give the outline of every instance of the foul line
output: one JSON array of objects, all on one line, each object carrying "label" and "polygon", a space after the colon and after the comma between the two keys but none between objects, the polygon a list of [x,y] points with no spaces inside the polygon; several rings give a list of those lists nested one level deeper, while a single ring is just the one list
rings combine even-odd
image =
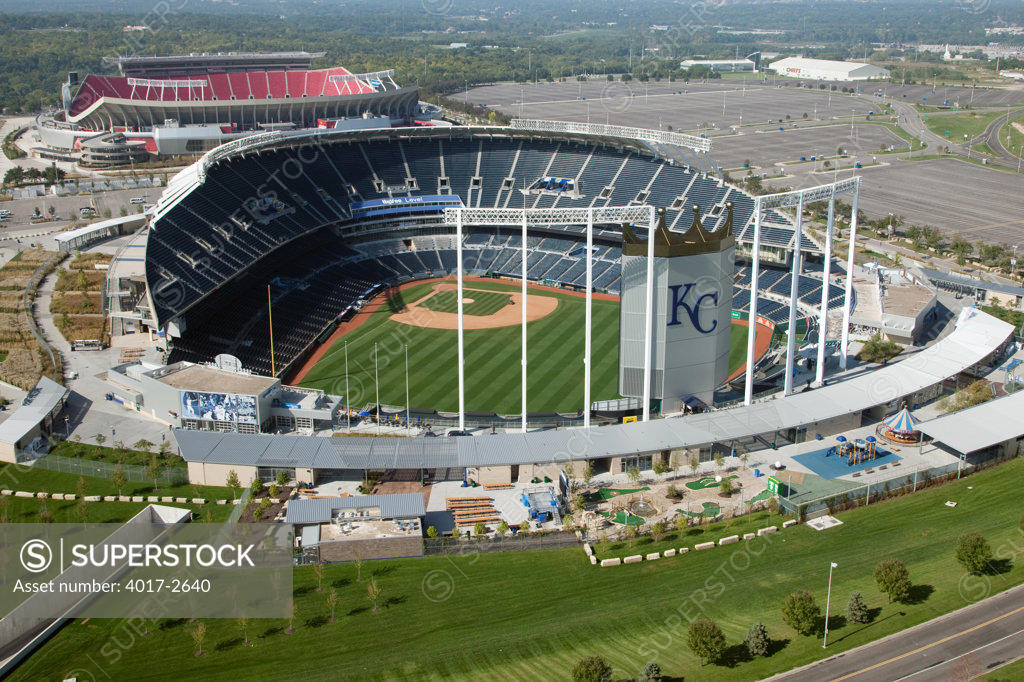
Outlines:
[{"label": "foul line", "polygon": [[861,669],[838,678],[834,678],[831,682],[839,682],[903,659],[984,627],[1003,619],[1024,611],[1024,605],[1013,610],[957,633],[950,635],[914,650],[902,654],[889,659]]}]

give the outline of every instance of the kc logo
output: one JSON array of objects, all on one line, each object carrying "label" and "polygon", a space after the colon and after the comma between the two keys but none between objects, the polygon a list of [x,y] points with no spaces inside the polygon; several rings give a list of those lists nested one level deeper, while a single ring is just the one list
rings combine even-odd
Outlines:
[{"label": "kc logo", "polygon": [[716,330],[718,319],[713,320],[708,328],[701,327],[700,316],[701,307],[705,299],[710,299],[716,308],[719,301],[719,292],[709,292],[698,296],[692,305],[685,301],[696,283],[689,283],[684,285],[673,285],[668,287],[672,296],[672,302],[670,308],[670,320],[667,326],[682,324],[678,318],[679,309],[683,308],[695,329],[702,333],[707,334]]}]

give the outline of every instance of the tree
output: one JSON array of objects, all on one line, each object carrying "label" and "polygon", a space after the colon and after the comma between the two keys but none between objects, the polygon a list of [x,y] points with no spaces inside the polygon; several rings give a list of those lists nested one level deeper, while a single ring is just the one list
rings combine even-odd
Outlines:
[{"label": "tree", "polygon": [[299,611],[299,604],[298,600],[293,600],[292,605],[292,609],[289,620],[289,627],[285,630],[285,634],[291,634],[295,632],[294,622],[298,615]]},{"label": "tree", "polygon": [[582,511],[586,509],[586,498],[583,494],[578,494],[572,497],[572,506],[574,510],[578,511]]},{"label": "tree", "polygon": [[652,468],[653,472],[657,475],[662,475],[667,471],[667,467],[665,463],[659,458],[658,460],[654,462]]},{"label": "tree", "polygon": [[263,482],[258,476],[254,476],[254,477],[250,484],[250,490],[252,495],[255,496],[259,494],[263,489]]},{"label": "tree", "polygon": [[277,499],[280,492],[276,484],[277,483],[272,483],[268,489],[268,494],[270,498]]},{"label": "tree", "polygon": [[428,538],[437,538],[439,535],[439,533],[435,526],[431,525],[426,530],[426,534]]},{"label": "tree", "polygon": [[688,527],[688,519],[685,514],[680,514],[676,520],[675,525],[677,530],[681,533],[685,532]]},{"label": "tree", "polygon": [[105,442],[106,438],[103,433],[99,433],[95,434],[94,439],[98,445],[103,446],[101,445]]},{"label": "tree", "polygon": [[289,477],[287,473],[283,471],[279,471],[276,477],[276,482],[278,486],[283,487],[290,481]]},{"label": "tree", "polygon": [[651,525],[651,532],[652,538],[655,542],[659,542],[661,538],[665,535],[667,529],[664,521],[658,521]]},{"label": "tree", "polygon": [[744,640],[744,645],[751,656],[769,656],[770,640],[768,636],[766,628],[762,622],[756,622],[749,630]]},{"label": "tree", "polygon": [[846,610],[847,620],[852,623],[866,623],[870,621],[870,612],[863,600],[860,591],[854,591],[850,596]]},{"label": "tree", "polygon": [[322,593],[322,581],[324,573],[324,564],[318,560],[313,565],[313,571],[317,581],[316,593]]},{"label": "tree", "polygon": [[150,459],[146,471],[147,477],[152,479],[154,482],[153,492],[156,493],[158,489],[158,480],[161,469],[156,454],[150,456]]},{"label": "tree", "polygon": [[14,166],[6,171],[3,180],[3,184],[10,185],[19,185],[25,178],[24,169],[19,166]]},{"label": "tree", "polygon": [[140,439],[134,443],[133,446],[134,449],[147,452],[153,447],[153,443],[145,439]]},{"label": "tree", "polygon": [[641,475],[640,471],[637,466],[633,466],[628,469],[627,474],[630,480],[634,485],[638,485]]},{"label": "tree", "polygon": [[691,474],[695,474],[699,466],[699,458],[695,455],[693,455],[689,458],[688,463],[691,473]]},{"label": "tree", "polygon": [[191,636],[196,648],[195,656],[198,657],[203,655],[202,645],[206,635],[206,625],[202,621],[198,621],[194,625],[190,632]]},{"label": "tree", "polygon": [[510,529],[508,524],[503,518],[497,526],[496,531],[499,536],[503,536],[509,533]]},{"label": "tree", "polygon": [[241,487],[238,475],[234,469],[230,470],[226,479],[226,485],[233,491],[233,495],[237,500],[237,492]]},{"label": "tree", "polygon": [[727,496],[732,495],[732,484],[731,479],[727,477],[723,477],[719,485],[721,494]]},{"label": "tree", "polygon": [[249,645],[250,643],[247,637],[248,619],[247,617],[239,617],[236,622],[238,627],[242,634],[242,644],[245,646]]},{"label": "tree", "polygon": [[571,679],[575,682],[610,682],[612,678],[612,668],[604,658],[599,656],[590,656],[578,660],[574,665],[571,671]]},{"label": "tree", "polygon": [[638,674],[636,680],[638,682],[660,682],[662,679],[662,672],[660,666],[654,662],[648,662],[641,670]]},{"label": "tree", "polygon": [[331,612],[329,622],[334,623],[335,621],[335,610],[338,603],[338,596],[335,590],[333,588],[329,590],[326,599],[326,603]]},{"label": "tree", "polygon": [[360,551],[358,549],[353,552],[352,562],[355,567],[357,572],[356,581],[358,582],[362,582],[361,575],[361,571],[363,564],[363,557]]},{"label": "tree", "polygon": [[375,612],[379,611],[378,602],[382,593],[382,588],[375,578],[371,578],[371,580],[367,585],[367,598],[372,604],[372,611]]},{"label": "tree", "polygon": [[903,562],[896,558],[889,558],[877,564],[873,574],[880,591],[886,594],[890,603],[904,601],[908,598],[911,585],[908,571]]},{"label": "tree", "polygon": [[722,469],[724,466],[724,458],[721,452],[714,452],[714,459],[715,465],[717,469]]},{"label": "tree", "polygon": [[799,590],[788,595],[782,608],[783,620],[799,634],[806,635],[812,635],[817,629],[821,612],[812,595],[808,590]]},{"label": "tree", "polygon": [[485,524],[481,522],[477,522],[474,527],[474,535],[480,537],[485,536],[488,532],[487,528]]},{"label": "tree", "polygon": [[956,558],[966,570],[972,573],[982,573],[990,568],[993,557],[991,547],[985,538],[980,533],[973,532],[963,534],[958,538],[955,553]]},{"label": "tree", "polygon": [[583,472],[582,479],[584,483],[588,486],[594,475],[594,469],[592,464],[588,461],[585,466]]},{"label": "tree", "polygon": [[958,265],[964,265],[967,258],[973,254],[974,250],[974,246],[968,241],[958,234],[950,245],[950,250],[956,255],[956,261]]},{"label": "tree", "polygon": [[698,657],[702,666],[707,663],[718,661],[725,649],[725,638],[719,626],[714,622],[705,618],[701,618],[690,624],[687,634],[687,645],[692,653]]},{"label": "tree", "polygon": [[880,363],[884,363],[896,356],[902,351],[901,347],[897,344],[889,340],[885,339],[879,334],[874,334],[869,341],[864,343],[858,357],[861,361]]},{"label": "tree", "polygon": [[127,481],[127,479],[121,464],[116,464],[111,475],[111,481],[117,491],[119,497],[121,495],[121,491]]}]

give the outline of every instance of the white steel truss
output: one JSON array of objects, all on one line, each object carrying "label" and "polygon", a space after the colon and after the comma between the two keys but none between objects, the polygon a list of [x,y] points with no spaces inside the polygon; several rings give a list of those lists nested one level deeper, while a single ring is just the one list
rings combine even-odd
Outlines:
[{"label": "white steel truss", "polygon": [[[393,88],[398,89],[399,87],[393,78],[394,73],[393,69],[359,74],[341,74],[329,76],[328,80],[336,84],[341,83],[349,84],[358,81],[362,82],[373,87],[370,81],[376,81],[380,83],[381,89],[387,90],[389,83]],[[346,87],[341,89],[343,93],[352,91],[347,84]]]},{"label": "white steel truss", "polygon": [[851,230],[849,244],[840,350],[840,368],[845,370],[847,366],[848,336],[852,301],[852,277],[859,194],[862,180],[858,175],[832,183],[803,189],[755,197],[754,236],[752,254],[750,310],[748,318],[747,361],[746,369],[744,403],[748,405],[752,403],[754,362],[760,263],[760,235],[763,211],[783,207],[796,207],[793,259],[790,299],[790,310],[785,377],[785,395],[792,394],[795,353],[795,326],[801,258],[802,216],[804,207],[811,202],[827,200],[828,205],[821,304],[819,314],[819,326],[815,381],[819,386],[824,382],[825,347],[836,197],[852,193]]},{"label": "white steel truss", "polygon": [[653,339],[654,255],[654,234],[657,224],[657,211],[652,205],[596,208],[549,208],[527,209],[501,208],[452,208],[443,210],[445,223],[456,225],[457,259],[457,325],[459,430],[465,430],[464,384],[463,290],[462,241],[465,226],[518,226],[521,230],[522,323],[521,388],[522,430],[526,431],[527,399],[527,288],[527,231],[529,225],[551,225],[582,224],[586,226],[587,247],[586,262],[586,323],[584,333],[584,424],[589,427],[590,395],[592,292],[592,260],[593,229],[595,224],[646,224],[648,233],[645,334],[645,358],[643,392],[643,420],[648,421],[650,417],[651,368]]},{"label": "white steel truss", "polygon": [[618,137],[653,142],[691,149],[698,152],[709,153],[713,144],[710,139],[680,133],[624,126],[576,122],[529,119],[513,119],[508,126],[514,129],[553,133],[564,133],[585,134],[610,137]]}]

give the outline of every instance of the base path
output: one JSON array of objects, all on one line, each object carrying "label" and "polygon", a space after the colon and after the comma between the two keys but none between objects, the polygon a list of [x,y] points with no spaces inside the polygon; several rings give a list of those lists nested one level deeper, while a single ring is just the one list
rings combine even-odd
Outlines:
[{"label": "base path", "polygon": [[[453,291],[457,289],[457,284],[450,282],[438,282],[433,287],[433,291],[392,316],[390,320],[403,324],[420,327],[450,330],[458,329],[458,313],[436,311],[419,305],[442,291]],[[522,313],[523,297],[521,292],[508,292],[511,303],[490,315],[463,315],[463,329],[468,330],[490,329],[517,325],[522,323]],[[526,298],[528,322],[540,319],[550,314],[557,308],[558,300],[552,297],[533,294],[528,294]],[[467,292],[479,291],[493,293],[492,290],[470,288],[463,285],[464,302],[471,301],[472,294]]]}]

